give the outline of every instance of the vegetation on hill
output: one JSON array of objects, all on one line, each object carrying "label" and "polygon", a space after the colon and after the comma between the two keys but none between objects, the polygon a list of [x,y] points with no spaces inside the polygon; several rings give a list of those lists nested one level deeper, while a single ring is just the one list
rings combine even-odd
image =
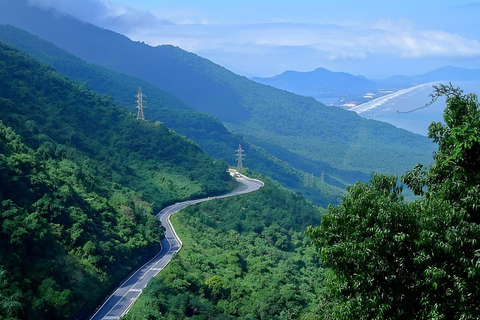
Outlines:
[{"label": "vegetation on hill", "polygon": [[251,194],[230,198],[205,202],[182,211],[172,216],[172,222],[184,245],[182,249],[162,272],[148,284],[137,302],[127,315],[126,319],[296,319],[309,316],[323,285],[323,270],[314,249],[304,234],[305,226],[319,222],[321,213],[301,196],[285,189],[268,179],[259,177],[266,182],[265,187]]},{"label": "vegetation on hill", "polygon": [[[334,169],[353,171],[358,171],[369,176],[373,172],[402,174],[418,163],[428,164],[431,159],[431,154],[437,147],[425,138],[380,122],[363,119],[354,113],[332,107],[325,106],[312,98],[303,97],[251,81],[196,55],[172,46],[151,47],[143,43],[130,41],[127,37],[79,21],[67,16],[61,16],[37,8],[22,6],[22,1],[6,0],[5,13],[0,14],[0,21],[14,25],[38,35],[88,62],[98,64],[117,71],[146,80],[159,87],[172,93],[197,110],[216,116],[232,131],[240,133],[248,141],[250,136],[290,152],[276,153],[272,150],[266,150],[286,163],[316,165],[316,161],[327,163]],[[16,19],[20,14],[31,19]],[[309,172],[305,167],[295,167],[305,172]],[[325,171],[326,176],[335,174]],[[309,161],[298,161],[299,157]]]},{"label": "vegetation on hill", "polygon": [[457,87],[440,85],[433,97],[446,96],[447,104],[444,114],[444,123],[433,123],[429,129],[429,137],[439,144],[439,151],[435,155],[435,163],[426,169],[419,165],[405,175],[402,180],[421,198],[411,203],[403,200],[395,177],[380,175],[374,176],[369,184],[358,183],[348,189],[349,193],[338,207],[330,207],[329,214],[323,215],[321,226],[307,230],[325,263],[330,266],[332,271],[324,296],[320,297],[321,302],[317,307],[318,319],[479,319],[480,279],[480,163],[480,105],[475,94],[464,95]]},{"label": "vegetation on hill", "polygon": [[[222,159],[231,165],[235,165],[235,150],[240,143],[247,152],[246,166],[271,177],[290,189],[301,192],[317,204],[324,207],[338,202],[346,184],[350,184],[360,177],[363,181],[367,181],[369,176],[362,177],[358,172],[353,172],[334,170],[325,162],[300,159],[293,165],[297,167],[301,166],[304,170],[295,169],[290,165],[274,157],[262,148],[253,146],[245,141],[241,135],[230,133],[219,120],[210,115],[194,110],[171,94],[158,88],[146,81],[119,73],[105,68],[86,63],[56,46],[26,32],[11,26],[0,25],[0,40],[16,46],[35,58],[52,66],[55,70],[100,93],[110,95],[118,106],[124,107],[128,110],[135,111],[134,99],[139,85],[147,95],[145,114],[152,122],[160,121],[170,128],[194,141],[209,154],[218,159]],[[276,146],[275,150],[280,154],[289,152]],[[321,182],[322,172],[330,172],[323,178]],[[310,174],[316,175],[313,182]]]},{"label": "vegetation on hill", "polygon": [[98,305],[102,298],[140,262],[158,248],[158,241],[163,235],[158,222],[152,214],[164,205],[183,199],[221,193],[234,187],[232,180],[226,172],[227,164],[210,158],[195,144],[158,123],[154,124],[137,120],[130,114],[112,104],[109,98],[99,95],[61,76],[52,69],[33,60],[9,46],[0,43],[0,206],[0,318],[15,319],[54,319],[67,318],[80,311],[88,312]]},{"label": "vegetation on hill", "polygon": [[[146,45],[120,40],[117,44],[125,49],[113,52],[111,48],[99,43],[90,43],[100,50],[109,54],[93,57],[87,53],[81,57],[87,60],[130,75],[144,79],[161,88],[170,91],[197,110],[211,114],[219,118],[229,130],[244,135],[247,141],[249,136],[273,144],[290,151],[289,157],[266,150],[287,163],[292,163],[300,157],[313,161],[322,160],[337,169],[363,172],[369,175],[373,172],[392,173],[403,173],[418,163],[429,163],[432,152],[437,148],[426,138],[378,121],[363,119],[355,113],[334,107],[326,106],[312,98],[308,98],[257,83],[233,73],[205,59],[171,46],[161,46],[153,48]],[[110,55],[114,55],[116,59],[105,58]],[[72,43],[72,53],[76,51]],[[136,59],[140,56],[144,56],[142,60]]]}]

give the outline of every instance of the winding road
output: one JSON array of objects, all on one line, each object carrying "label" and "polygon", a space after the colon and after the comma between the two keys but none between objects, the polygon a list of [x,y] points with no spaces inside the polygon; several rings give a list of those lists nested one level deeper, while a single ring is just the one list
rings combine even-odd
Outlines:
[{"label": "winding road", "polygon": [[166,229],[165,234],[165,239],[161,241],[161,251],[153,258],[128,277],[105,301],[95,312],[89,319],[91,320],[112,319],[117,319],[123,316],[127,313],[148,283],[150,279],[158,274],[170,261],[174,253],[176,253],[182,248],[182,243],[171,224],[169,219],[171,215],[188,206],[198,203],[210,200],[229,197],[256,191],[264,185],[263,181],[249,178],[240,174],[234,170],[229,170],[230,174],[235,177],[239,184],[237,188],[233,191],[224,195],[182,202],[166,207],[156,215]]}]

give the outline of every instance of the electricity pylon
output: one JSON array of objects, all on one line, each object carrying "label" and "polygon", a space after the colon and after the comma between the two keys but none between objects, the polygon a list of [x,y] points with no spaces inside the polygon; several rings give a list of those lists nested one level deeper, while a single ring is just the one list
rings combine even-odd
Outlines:
[{"label": "electricity pylon", "polygon": [[142,91],[140,86],[138,89],[138,94],[136,95],[137,99],[137,104],[136,108],[138,109],[137,115],[137,119],[141,120],[145,120],[145,118],[143,108],[144,108],[143,103],[143,98],[146,97],[146,96],[142,94]]},{"label": "electricity pylon", "polygon": [[238,152],[234,155],[237,157],[237,167],[242,168],[243,168],[243,165],[244,151],[241,146],[241,144],[239,144],[239,148],[235,151]]}]

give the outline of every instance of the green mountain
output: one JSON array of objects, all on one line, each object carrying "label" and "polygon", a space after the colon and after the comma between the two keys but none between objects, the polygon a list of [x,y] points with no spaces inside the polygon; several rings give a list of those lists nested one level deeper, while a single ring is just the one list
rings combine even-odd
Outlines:
[{"label": "green mountain", "polygon": [[[0,24],[0,40],[15,46],[32,56],[52,66],[55,70],[100,93],[111,95],[116,104],[134,112],[134,99],[138,86],[142,87],[143,92],[148,94],[145,112],[146,118],[155,121],[160,121],[177,132],[193,140],[210,155],[227,162],[231,165],[236,165],[234,154],[240,143],[247,154],[246,165],[252,169],[270,176],[292,190],[302,192],[317,204],[324,206],[337,203],[347,183],[351,184],[357,179],[367,180],[369,176],[362,177],[357,173],[332,169],[328,164],[314,164],[302,159],[297,158],[299,165],[294,165],[317,175],[317,179],[312,179],[307,172],[297,169],[274,157],[261,148],[253,146],[244,140],[240,134],[231,134],[221,123],[217,118],[202,112],[196,111],[171,94],[158,88],[146,81],[119,73],[96,65],[88,64],[54,45],[15,27]],[[325,176],[322,182],[320,177],[323,171],[328,171],[330,175]],[[283,154],[289,153],[275,146],[277,152]]]},{"label": "green mountain", "polygon": [[[229,130],[240,133],[248,141],[253,141],[281,160],[291,165],[306,163],[315,167],[329,166],[334,170],[345,170],[370,175],[373,171],[385,173],[403,173],[418,163],[430,164],[432,151],[436,148],[428,139],[377,121],[363,119],[355,113],[324,105],[313,99],[299,96],[251,81],[196,55],[172,46],[151,47],[143,43],[131,41],[125,36],[84,23],[67,16],[25,5],[23,1],[4,0],[0,10],[0,22],[8,23],[38,35],[86,61],[146,80],[159,87],[172,93],[197,110],[209,113],[219,118]],[[332,175],[330,171],[320,170],[314,174],[318,178],[320,172],[327,176]],[[296,167],[306,172],[308,168]]]},{"label": "green mountain", "polygon": [[82,85],[76,84],[45,65],[39,63],[7,45],[0,43],[0,191],[0,319],[58,319],[93,310],[112,288],[143,260],[158,249],[158,241],[163,236],[157,219],[152,214],[165,205],[179,200],[221,193],[234,188],[234,183],[226,172],[227,164],[213,159],[202,151],[196,144],[173,132],[162,124],[136,120],[132,114],[114,105],[110,98],[96,94]]}]

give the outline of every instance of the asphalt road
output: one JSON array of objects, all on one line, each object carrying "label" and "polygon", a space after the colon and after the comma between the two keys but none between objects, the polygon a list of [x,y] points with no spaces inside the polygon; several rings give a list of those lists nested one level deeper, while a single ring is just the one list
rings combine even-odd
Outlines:
[{"label": "asphalt road", "polygon": [[117,319],[126,314],[129,310],[148,283],[150,279],[158,274],[169,262],[174,254],[180,250],[182,243],[176,234],[171,224],[169,219],[171,215],[186,207],[200,202],[243,194],[255,191],[263,186],[263,182],[240,175],[235,172],[231,172],[239,183],[239,186],[233,191],[224,195],[182,202],[166,207],[156,215],[166,229],[165,234],[165,239],[161,241],[161,251],[152,259],[127,278],[108,298],[95,312],[89,319],[91,320],[110,319]]}]

